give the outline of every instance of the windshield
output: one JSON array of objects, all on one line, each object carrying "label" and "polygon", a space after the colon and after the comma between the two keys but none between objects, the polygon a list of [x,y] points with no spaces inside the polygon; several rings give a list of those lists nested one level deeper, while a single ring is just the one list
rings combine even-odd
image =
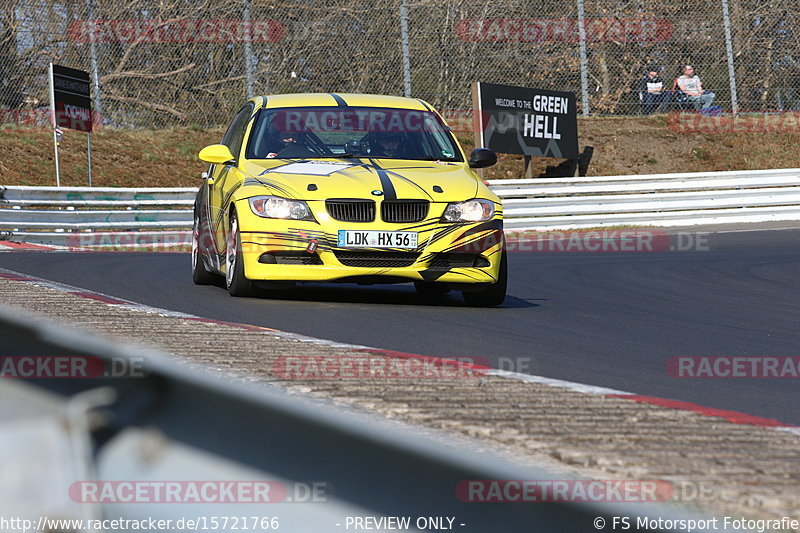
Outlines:
[{"label": "windshield", "polygon": [[246,153],[247,159],[292,158],[344,158],[357,157],[417,160],[463,161],[450,131],[433,112],[402,109],[353,107],[304,107],[261,110],[258,115],[249,140]]}]

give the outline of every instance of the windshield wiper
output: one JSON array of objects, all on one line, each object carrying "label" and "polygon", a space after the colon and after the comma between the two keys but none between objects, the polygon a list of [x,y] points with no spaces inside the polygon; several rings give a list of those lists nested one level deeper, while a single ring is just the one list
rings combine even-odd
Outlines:
[{"label": "windshield wiper", "polygon": [[317,155],[313,156],[315,158],[329,158],[350,159],[356,157],[355,154],[349,153],[346,153],[342,154],[321,155]]},{"label": "windshield wiper", "polygon": [[455,162],[459,161],[456,158],[452,157],[441,157],[427,156],[423,156],[425,157],[415,158],[411,160],[428,161],[438,161]]}]

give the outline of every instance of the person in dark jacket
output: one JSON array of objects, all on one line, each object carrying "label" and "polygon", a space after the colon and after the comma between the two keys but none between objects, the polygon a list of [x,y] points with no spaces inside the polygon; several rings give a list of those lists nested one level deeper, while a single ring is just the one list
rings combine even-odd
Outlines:
[{"label": "person in dark jacket", "polygon": [[650,67],[639,83],[639,87],[640,99],[643,104],[644,114],[648,115],[660,108],[667,98],[668,92],[664,90],[664,86],[663,81],[658,74],[658,70],[654,67]]}]

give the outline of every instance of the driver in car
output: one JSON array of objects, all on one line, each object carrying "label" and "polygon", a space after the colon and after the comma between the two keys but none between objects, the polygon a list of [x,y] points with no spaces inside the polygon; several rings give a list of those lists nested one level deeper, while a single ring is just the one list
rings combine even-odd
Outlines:
[{"label": "driver in car", "polygon": [[278,146],[274,153],[275,153],[274,157],[283,158],[307,157],[313,154],[307,147],[300,143],[301,139],[300,138],[301,133],[288,131],[278,131],[276,137],[278,141]]},{"label": "driver in car", "polygon": [[402,149],[402,134],[395,132],[373,132],[370,137],[370,145],[371,151],[370,155],[374,157],[401,158]]},{"label": "driver in car", "polygon": [[287,117],[282,114],[276,114],[269,126],[268,133],[268,144],[269,148],[267,158],[300,158],[312,156],[314,153],[308,146],[307,140],[305,136],[304,128],[302,124],[298,127],[289,125]]}]

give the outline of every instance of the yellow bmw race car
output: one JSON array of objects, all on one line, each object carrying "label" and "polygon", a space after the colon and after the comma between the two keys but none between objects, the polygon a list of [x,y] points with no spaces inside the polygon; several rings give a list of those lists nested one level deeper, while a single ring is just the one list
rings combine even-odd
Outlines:
[{"label": "yellow bmw race car", "polygon": [[501,203],[472,169],[494,165],[497,156],[491,150],[478,148],[467,157],[440,115],[422,100],[388,96],[322,93],[261,96],[248,101],[235,115],[220,144],[204,147],[198,158],[211,165],[195,202],[192,256],[193,279],[196,284],[213,284],[222,276],[229,291],[234,296],[252,295],[258,288],[279,287],[291,282],[351,282],[360,284],[414,282],[418,293],[429,296],[459,289],[468,305],[491,306],[502,304],[506,293],[507,269]]}]

